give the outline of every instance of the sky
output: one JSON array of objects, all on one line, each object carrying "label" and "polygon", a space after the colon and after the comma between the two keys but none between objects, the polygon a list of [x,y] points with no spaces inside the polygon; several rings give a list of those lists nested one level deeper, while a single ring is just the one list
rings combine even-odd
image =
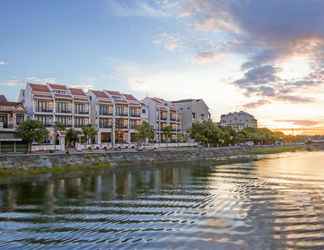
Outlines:
[{"label": "sky", "polygon": [[324,1],[316,0],[134,0],[0,0],[0,94],[4,94],[11,100],[17,99],[19,89],[24,88],[27,82],[55,82],[86,89],[104,89],[117,90],[133,94],[139,98],[147,96],[155,96],[170,100],[193,98],[202,98],[209,106],[213,119],[217,122],[222,113],[244,110],[254,115],[258,120],[260,125],[293,133],[324,134],[324,12]]}]

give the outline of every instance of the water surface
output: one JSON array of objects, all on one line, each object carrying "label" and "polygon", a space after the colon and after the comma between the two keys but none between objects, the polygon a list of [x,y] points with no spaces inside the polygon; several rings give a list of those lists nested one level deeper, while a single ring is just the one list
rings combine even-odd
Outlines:
[{"label": "water surface", "polygon": [[214,166],[182,165],[159,168],[127,168],[113,172],[90,174],[75,177],[53,178],[38,178],[0,185],[0,249],[224,249],[324,249],[324,153],[298,153],[279,158],[263,160],[249,163]]}]

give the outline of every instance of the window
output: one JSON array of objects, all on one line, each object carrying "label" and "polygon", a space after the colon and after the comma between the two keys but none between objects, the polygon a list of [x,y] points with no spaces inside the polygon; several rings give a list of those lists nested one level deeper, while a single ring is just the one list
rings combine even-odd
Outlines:
[{"label": "window", "polygon": [[196,119],[196,113],[193,112],[192,114],[192,118],[195,119]]},{"label": "window", "polygon": [[145,114],[146,112],[146,110],[144,109],[142,109],[142,113]]}]

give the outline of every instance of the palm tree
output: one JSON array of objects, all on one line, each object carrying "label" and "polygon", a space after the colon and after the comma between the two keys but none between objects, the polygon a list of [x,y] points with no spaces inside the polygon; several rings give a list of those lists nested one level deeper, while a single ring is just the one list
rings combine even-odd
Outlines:
[{"label": "palm tree", "polygon": [[97,136],[97,131],[95,127],[91,125],[87,125],[87,126],[82,127],[82,130],[85,137],[86,137],[87,143],[89,143],[89,140],[92,144],[95,139],[96,134]]},{"label": "palm tree", "polygon": [[75,147],[75,145],[79,138],[80,132],[76,130],[75,130],[72,128],[71,128],[67,130],[65,134],[65,142],[68,147],[72,147],[71,146]]},{"label": "palm tree", "polygon": [[168,143],[170,141],[172,134],[172,127],[169,125],[162,128],[163,135],[165,136],[165,137]]},{"label": "palm tree", "polygon": [[55,132],[55,141],[56,143],[54,144],[57,144],[57,133],[59,132],[64,133],[66,129],[65,125],[63,123],[59,122],[55,122],[54,128]]}]

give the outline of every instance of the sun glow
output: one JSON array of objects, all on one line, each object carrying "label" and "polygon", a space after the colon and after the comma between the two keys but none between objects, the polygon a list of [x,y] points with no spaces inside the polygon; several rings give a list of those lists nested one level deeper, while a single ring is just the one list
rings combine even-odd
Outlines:
[{"label": "sun glow", "polygon": [[279,74],[281,78],[290,80],[295,79],[300,79],[305,77],[311,72],[311,68],[309,59],[307,57],[303,56],[295,56],[283,61],[280,65],[281,70]]}]

